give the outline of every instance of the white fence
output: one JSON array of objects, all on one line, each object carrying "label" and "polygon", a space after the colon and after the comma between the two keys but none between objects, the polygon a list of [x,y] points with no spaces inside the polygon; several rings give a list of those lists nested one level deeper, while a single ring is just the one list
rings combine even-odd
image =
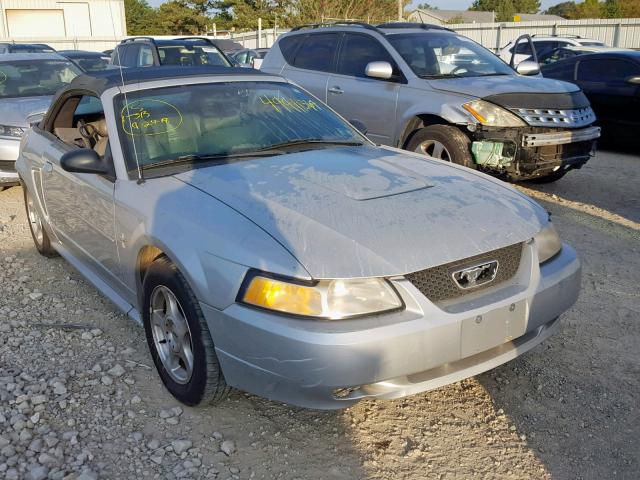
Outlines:
[{"label": "white fence", "polygon": [[[448,27],[476,41],[489,49],[496,51],[503,47],[512,40],[525,33],[540,35],[577,35],[602,41],[609,45],[627,48],[640,48],[640,18],[632,19],[596,19],[551,21],[492,23],[453,24]],[[113,48],[123,37],[64,37],[46,38],[33,36],[29,38],[20,38],[19,43],[46,43],[58,50],[73,49],[101,51]],[[263,29],[260,34],[256,31],[235,34],[218,38],[232,39],[247,48],[270,47],[279,35],[289,30],[283,29]],[[0,39],[0,42],[10,42],[15,39]]]}]

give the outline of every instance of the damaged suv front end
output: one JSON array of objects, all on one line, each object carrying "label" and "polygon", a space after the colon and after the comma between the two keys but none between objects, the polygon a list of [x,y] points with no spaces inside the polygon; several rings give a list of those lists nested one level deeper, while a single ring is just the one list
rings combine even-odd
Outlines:
[{"label": "damaged suv front end", "polygon": [[600,128],[592,125],[596,119],[587,99],[581,91],[564,93],[542,94],[495,94],[463,104],[463,108],[471,115],[473,121],[466,125],[472,142],[471,148],[474,159],[479,168],[493,175],[504,176],[512,180],[525,180],[543,178],[553,179],[562,176],[569,170],[581,168],[595,152],[596,141],[600,134]]}]

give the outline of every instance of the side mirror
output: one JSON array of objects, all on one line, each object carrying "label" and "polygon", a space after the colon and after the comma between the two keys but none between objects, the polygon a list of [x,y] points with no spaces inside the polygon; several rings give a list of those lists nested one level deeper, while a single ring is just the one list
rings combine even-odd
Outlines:
[{"label": "side mirror", "polygon": [[516,70],[517,73],[524,76],[529,76],[536,75],[540,73],[540,68],[538,63],[530,60],[525,60],[517,65]]},{"label": "side mirror", "polygon": [[62,169],[69,172],[106,175],[110,174],[111,170],[105,161],[93,149],[85,148],[70,151],[64,154],[63,155],[60,160],[60,165]]},{"label": "side mirror", "polygon": [[626,79],[627,83],[629,83],[635,85],[640,85],[640,76],[632,76]]},{"label": "side mirror", "polygon": [[361,121],[356,119],[351,119],[353,120],[349,120],[349,123],[357,130],[362,134],[365,135],[367,134],[367,128],[365,124]]},{"label": "side mirror", "polygon": [[26,122],[32,127],[38,125],[43,119],[46,113],[46,111],[42,111],[38,112],[34,112],[30,114],[26,117]]},{"label": "side mirror", "polygon": [[393,69],[390,63],[385,61],[375,61],[367,64],[365,71],[365,75],[372,78],[384,79],[385,80],[391,78],[393,75]]}]

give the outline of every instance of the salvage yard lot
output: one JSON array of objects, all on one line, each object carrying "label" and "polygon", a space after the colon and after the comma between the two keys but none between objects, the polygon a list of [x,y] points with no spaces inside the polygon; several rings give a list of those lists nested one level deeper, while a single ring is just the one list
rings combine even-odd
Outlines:
[{"label": "salvage yard lot", "polygon": [[0,192],[0,477],[62,478],[71,472],[85,473],[81,478],[396,479],[452,478],[637,478],[640,467],[640,290],[640,156],[603,150],[580,171],[572,172],[555,184],[520,186],[550,210],[561,237],[576,248],[583,263],[583,289],[577,304],[563,316],[560,331],[536,349],[509,363],[483,375],[430,392],[391,402],[363,402],[342,412],[319,412],[287,406],[236,392],[222,406],[193,409],[182,407],[162,388],[146,346],[143,330],[121,314],[61,258],[43,259],[34,249],[25,218],[21,188]]}]

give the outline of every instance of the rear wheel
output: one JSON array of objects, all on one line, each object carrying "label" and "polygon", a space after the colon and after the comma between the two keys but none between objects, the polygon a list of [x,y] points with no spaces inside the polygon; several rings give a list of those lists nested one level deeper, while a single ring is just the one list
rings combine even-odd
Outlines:
[{"label": "rear wheel", "polygon": [[471,168],[476,168],[470,149],[470,139],[461,131],[457,127],[446,125],[432,125],[421,129],[414,133],[406,147],[407,150],[427,155],[442,160],[447,161]]},{"label": "rear wheel", "polygon": [[57,255],[57,253],[51,244],[50,240],[46,231],[40,214],[34,200],[33,196],[26,187],[23,188],[24,198],[27,216],[32,237],[36,248],[40,254],[46,257],[52,257]]},{"label": "rear wheel", "polygon": [[225,381],[206,322],[196,298],[183,275],[166,257],[160,257],[149,268],[143,283],[143,319],[147,340],[155,365],[165,386],[176,399],[188,405],[210,404],[217,403],[226,398],[230,390]]}]

